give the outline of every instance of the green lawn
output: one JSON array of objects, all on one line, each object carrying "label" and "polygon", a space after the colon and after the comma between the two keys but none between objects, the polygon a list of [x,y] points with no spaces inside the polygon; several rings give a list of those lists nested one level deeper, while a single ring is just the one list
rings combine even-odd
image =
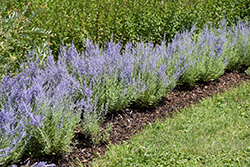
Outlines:
[{"label": "green lawn", "polygon": [[214,96],[188,108],[180,110],[180,113],[174,115],[174,118],[168,118],[164,121],[158,121],[154,124],[147,126],[145,130],[136,136],[128,143],[121,145],[112,145],[106,155],[100,159],[96,159],[92,162],[94,166],[144,166],[142,167],[149,166],[250,166],[250,83],[246,83],[239,87],[230,90],[219,96]]}]

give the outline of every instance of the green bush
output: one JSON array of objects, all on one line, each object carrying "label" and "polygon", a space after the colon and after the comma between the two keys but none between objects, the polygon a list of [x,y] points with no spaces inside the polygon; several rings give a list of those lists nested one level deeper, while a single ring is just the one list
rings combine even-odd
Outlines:
[{"label": "green bush", "polygon": [[19,10],[11,10],[7,9],[7,5],[3,3],[0,9],[0,71],[1,75],[0,78],[4,77],[4,71],[6,70],[9,72],[15,73],[17,69],[20,69],[20,64],[24,59],[26,53],[33,48],[35,43],[38,42],[39,46],[35,48],[39,51],[36,53],[41,54],[43,60],[45,58],[43,52],[49,45],[48,40],[50,33],[49,31],[43,30],[37,27],[32,27],[31,24],[32,16],[28,17],[25,16],[28,6],[23,9],[23,11]]},{"label": "green bush", "polygon": [[[102,45],[107,41],[109,41],[112,35],[115,42],[122,40],[123,44],[128,42],[129,40],[136,41],[140,40],[145,41],[150,41],[154,43],[158,43],[165,37],[166,41],[170,41],[178,31],[180,31],[184,28],[189,30],[196,21],[197,30],[204,28],[205,24],[209,21],[218,25],[219,22],[224,16],[227,20],[227,24],[230,25],[236,23],[239,19],[247,17],[250,12],[250,2],[243,0],[213,0],[209,1],[201,0],[161,1],[157,0],[151,1],[118,0],[114,1],[86,0],[77,1],[61,0],[50,1],[44,0],[31,0],[31,9],[27,15],[31,15],[31,12],[37,11],[39,14],[32,21],[32,26],[41,28],[52,31],[54,35],[51,39],[52,46],[51,47],[54,53],[58,53],[62,40],[65,43],[71,43],[73,41],[78,50],[83,50],[82,46],[87,36],[96,43]],[[25,0],[21,0],[18,2],[12,1],[8,1],[7,4],[9,8],[19,8],[25,6]]]}]

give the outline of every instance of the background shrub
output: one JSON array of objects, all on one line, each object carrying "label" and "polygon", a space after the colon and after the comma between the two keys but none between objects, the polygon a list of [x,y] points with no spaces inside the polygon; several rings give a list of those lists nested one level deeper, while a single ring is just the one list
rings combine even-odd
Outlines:
[{"label": "background shrub", "polygon": [[[51,1],[43,0],[30,0],[30,7],[27,11],[26,16],[30,16],[34,12],[38,13],[32,21],[31,26],[41,28],[52,31],[53,36],[50,38],[51,46],[53,53],[58,52],[63,40],[65,44],[69,43],[73,40],[76,47],[79,51],[83,50],[82,45],[87,37],[100,45],[104,45],[106,41],[109,41],[112,35],[115,43],[121,40],[123,44],[127,43],[129,40],[136,41],[140,40],[145,41],[150,41],[155,44],[160,42],[164,37],[167,42],[171,41],[175,34],[184,28],[190,30],[193,24],[196,22],[197,31],[205,27],[205,24],[209,21],[213,23],[217,26],[220,21],[225,17],[228,25],[234,24],[239,20],[247,17],[250,12],[250,2],[243,0],[212,0],[208,1],[204,0],[177,0],[164,1],[156,0],[152,1],[126,0],[107,1],[93,0],[82,0],[78,1],[60,0]],[[26,5],[26,0],[14,1],[9,1],[5,0],[8,9],[21,8]]]},{"label": "background shrub", "polygon": [[36,41],[39,46],[34,47],[38,50],[37,54],[41,54],[41,60],[45,59],[45,55],[46,51],[45,51],[49,46],[48,39],[50,35],[50,31],[44,30],[37,27],[33,27],[31,24],[31,20],[34,18],[33,13],[28,17],[24,16],[27,12],[28,5],[21,10],[13,9],[8,9],[6,4],[2,2],[2,6],[0,8],[0,74],[1,72],[0,78],[4,77],[4,71],[15,73],[18,68],[20,71],[20,62],[24,61],[25,57],[29,50],[33,48]]}]

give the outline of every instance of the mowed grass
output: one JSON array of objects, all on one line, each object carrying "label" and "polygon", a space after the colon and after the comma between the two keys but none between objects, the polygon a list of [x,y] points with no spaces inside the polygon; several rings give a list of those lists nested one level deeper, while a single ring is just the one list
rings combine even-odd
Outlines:
[{"label": "mowed grass", "polygon": [[213,166],[250,166],[250,83],[245,83],[239,87],[233,88],[219,96],[217,95],[200,102],[199,104],[190,106],[189,108],[182,109],[172,118],[168,118],[163,121],[159,121],[146,127],[141,133],[136,135],[127,143],[120,145],[112,145],[106,155],[93,161],[93,166],[139,166]]}]

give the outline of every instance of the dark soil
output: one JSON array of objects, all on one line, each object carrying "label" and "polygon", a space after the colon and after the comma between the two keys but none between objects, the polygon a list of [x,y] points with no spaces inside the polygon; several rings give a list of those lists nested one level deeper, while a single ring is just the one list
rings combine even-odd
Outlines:
[{"label": "dark soil", "polygon": [[250,81],[250,77],[245,74],[243,69],[238,72],[235,71],[231,72],[227,72],[217,80],[215,81],[204,83],[197,83],[197,85],[192,88],[190,88],[183,86],[175,89],[166,97],[162,99],[159,103],[154,106],[150,108],[142,108],[135,104],[123,111],[120,111],[114,114],[109,114],[106,119],[103,125],[103,131],[105,131],[105,128],[108,123],[112,122],[112,128],[109,139],[107,142],[96,145],[91,144],[90,139],[85,137],[82,132],[76,129],[75,136],[72,142],[78,141],[76,147],[70,155],[50,156],[37,158],[31,157],[27,158],[23,158],[23,162],[16,165],[26,164],[29,160],[31,165],[36,162],[45,161],[49,164],[53,163],[57,166],[64,167],[68,167],[72,166],[72,162],[74,162],[74,166],[77,166],[77,157],[83,164],[87,164],[92,161],[92,159],[105,154],[105,152],[110,144],[120,144],[124,142],[129,140],[132,135],[137,133],[141,131],[149,122],[154,123],[158,119],[165,119],[167,115],[167,117],[172,117],[176,110],[180,109],[180,108],[189,106],[190,104],[194,104],[201,100],[205,98],[216,94],[220,94],[225,91],[232,87],[237,86],[241,84],[246,81]]}]

